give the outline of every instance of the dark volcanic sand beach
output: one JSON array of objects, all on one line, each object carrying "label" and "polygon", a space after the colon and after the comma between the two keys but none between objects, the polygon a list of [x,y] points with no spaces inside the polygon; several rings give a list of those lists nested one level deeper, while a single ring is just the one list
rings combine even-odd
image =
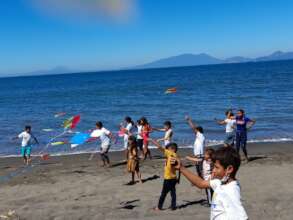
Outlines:
[{"label": "dark volcanic sand beach", "polygon": [[[130,179],[130,174],[126,173],[126,165],[122,161],[123,152],[113,152],[110,156],[114,167],[108,168],[97,167],[97,156],[92,160],[88,160],[89,154],[54,157],[47,161],[43,161],[39,164],[37,159],[33,161],[34,166],[9,180],[0,179],[0,215],[4,215],[10,210],[14,210],[19,219],[169,219],[209,219],[209,209],[201,205],[201,201],[205,198],[205,193],[192,186],[185,178],[181,176],[181,182],[177,187],[177,204],[179,208],[175,211],[168,210],[158,213],[151,210],[156,206],[162,185],[163,165],[163,160],[159,152],[153,151],[155,158],[151,161],[141,162],[141,168],[144,184],[125,185]],[[242,164],[238,175],[241,185],[243,203],[250,219],[293,219],[293,188],[291,187],[293,178],[293,143],[273,143],[249,144],[248,149],[252,160],[247,164]],[[0,175],[4,176],[14,172],[23,166],[20,158],[1,158],[0,163]],[[180,149],[179,153],[181,157],[191,153],[191,149]],[[169,195],[164,204],[165,208],[169,208],[170,202]]]}]

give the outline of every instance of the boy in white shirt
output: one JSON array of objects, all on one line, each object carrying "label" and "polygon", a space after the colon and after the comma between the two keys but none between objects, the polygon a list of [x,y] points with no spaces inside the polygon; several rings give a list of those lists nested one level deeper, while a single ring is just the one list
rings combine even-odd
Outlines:
[{"label": "boy in white shirt", "polygon": [[202,160],[204,156],[205,138],[205,137],[203,134],[203,128],[192,121],[192,119],[188,116],[185,117],[185,118],[195,135],[196,137],[194,144],[193,151],[193,157],[199,159],[197,163],[196,161],[196,170],[198,175],[201,176],[202,176]]},{"label": "boy in white shirt", "polygon": [[96,138],[100,138],[101,142],[101,148],[100,153],[103,164],[101,165],[109,167],[110,165],[110,161],[108,156],[108,152],[110,148],[111,144],[111,140],[113,137],[111,132],[102,126],[104,125],[100,121],[96,123],[96,129],[92,132],[90,136]]},{"label": "boy in white shirt", "polygon": [[194,185],[202,189],[212,188],[214,192],[212,200],[211,209],[210,220],[247,220],[248,217],[244,208],[241,202],[240,187],[239,183],[236,179],[236,174],[241,162],[240,157],[236,150],[232,148],[222,147],[215,151],[213,162],[214,160],[214,165],[212,173],[212,180],[204,180],[200,177],[194,174],[182,165],[181,161],[177,158],[172,158],[171,161],[173,165],[174,163],[176,169],[180,170],[183,175]]},{"label": "boy in white shirt", "polygon": [[164,131],[165,133],[164,138],[161,138],[157,140],[158,142],[163,141],[164,141],[164,145],[165,147],[170,143],[172,142],[173,132],[172,127],[172,123],[169,121],[165,121],[164,124],[164,128],[153,128],[153,130],[160,131]]},{"label": "boy in white shirt", "polygon": [[129,116],[126,116],[124,120],[125,122],[125,127],[124,127],[122,122],[121,127],[121,129],[124,133],[124,138],[123,136],[124,141],[123,148],[124,146],[126,161],[128,158],[128,141],[129,135],[130,137],[133,133],[134,126],[134,122],[132,120]]},{"label": "boy in white shirt", "polygon": [[33,139],[38,145],[38,141],[34,135],[32,135],[31,130],[31,126],[25,126],[25,130],[16,137],[12,139],[22,139],[21,148],[21,154],[23,158],[24,162],[24,164],[29,165],[29,164],[31,161],[31,153],[32,143]]},{"label": "boy in white shirt", "polygon": [[225,112],[226,118],[225,120],[216,120],[216,122],[220,125],[226,125],[226,136],[224,142],[224,146],[227,147],[231,146],[230,147],[234,146],[235,138],[235,130],[236,120],[232,111],[230,110],[229,110]]}]

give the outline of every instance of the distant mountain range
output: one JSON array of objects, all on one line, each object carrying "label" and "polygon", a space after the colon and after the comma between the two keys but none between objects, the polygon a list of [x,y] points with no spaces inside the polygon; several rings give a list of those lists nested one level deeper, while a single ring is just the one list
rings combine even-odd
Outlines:
[{"label": "distant mountain range", "polygon": [[280,60],[288,60],[293,59],[293,52],[287,52],[277,51],[269,55],[256,58],[249,58],[238,56],[231,57],[226,59],[219,59],[208,54],[203,53],[199,54],[184,54],[161,59],[145,64],[133,67],[136,69],[157,68],[169,67],[190,66],[206,65],[217,64],[234,63],[255,62],[273,61]]}]

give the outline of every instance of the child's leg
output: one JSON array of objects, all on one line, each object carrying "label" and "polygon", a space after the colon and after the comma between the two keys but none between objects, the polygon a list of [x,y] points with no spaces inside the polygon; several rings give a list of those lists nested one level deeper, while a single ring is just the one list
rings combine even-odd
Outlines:
[{"label": "child's leg", "polygon": [[158,205],[158,209],[160,209],[161,210],[163,206],[163,204],[165,200],[166,196],[170,189],[170,187],[169,180],[164,180],[163,185],[163,186],[159,200]]},{"label": "child's leg", "polygon": [[100,154],[102,162],[103,162],[103,166],[105,166],[106,162],[105,164],[105,156],[103,152],[100,153]]},{"label": "child's leg", "polygon": [[241,144],[242,150],[244,154],[246,159],[248,160],[248,156],[246,147],[247,141],[247,136],[246,132],[243,132],[241,136],[242,142],[241,140],[242,143]]},{"label": "child's leg", "polygon": [[135,180],[135,172],[131,172],[132,176],[132,181],[134,184]]},{"label": "child's leg", "polygon": [[135,171],[135,172],[137,176],[137,177],[142,184],[141,174],[140,171]]},{"label": "child's leg", "polygon": [[171,180],[170,183],[171,201],[171,208],[172,210],[176,209],[176,188],[177,180],[175,179],[173,180]]},{"label": "child's leg", "polygon": [[237,153],[239,153],[241,142],[241,133],[240,132],[236,132],[236,149]]},{"label": "child's leg", "polygon": [[104,154],[105,160],[107,165],[111,164],[110,163],[109,157],[107,153]]}]

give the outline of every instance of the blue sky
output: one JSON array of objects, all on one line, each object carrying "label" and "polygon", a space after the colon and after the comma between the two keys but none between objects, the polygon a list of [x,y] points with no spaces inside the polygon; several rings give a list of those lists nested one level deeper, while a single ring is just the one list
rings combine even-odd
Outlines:
[{"label": "blue sky", "polygon": [[128,6],[121,11],[112,11],[105,13],[99,7],[90,12],[98,14],[90,17],[75,8],[66,9],[68,0],[58,0],[64,3],[56,13],[54,5],[36,5],[37,0],[2,0],[0,10],[0,26],[1,30],[0,39],[0,74],[7,74],[19,73],[52,68],[59,66],[64,66],[74,70],[93,70],[117,68],[142,64],[157,59],[183,53],[208,53],[219,58],[224,58],[236,55],[254,57],[269,54],[276,50],[293,51],[293,1],[287,0],[172,0],[125,0]]}]

